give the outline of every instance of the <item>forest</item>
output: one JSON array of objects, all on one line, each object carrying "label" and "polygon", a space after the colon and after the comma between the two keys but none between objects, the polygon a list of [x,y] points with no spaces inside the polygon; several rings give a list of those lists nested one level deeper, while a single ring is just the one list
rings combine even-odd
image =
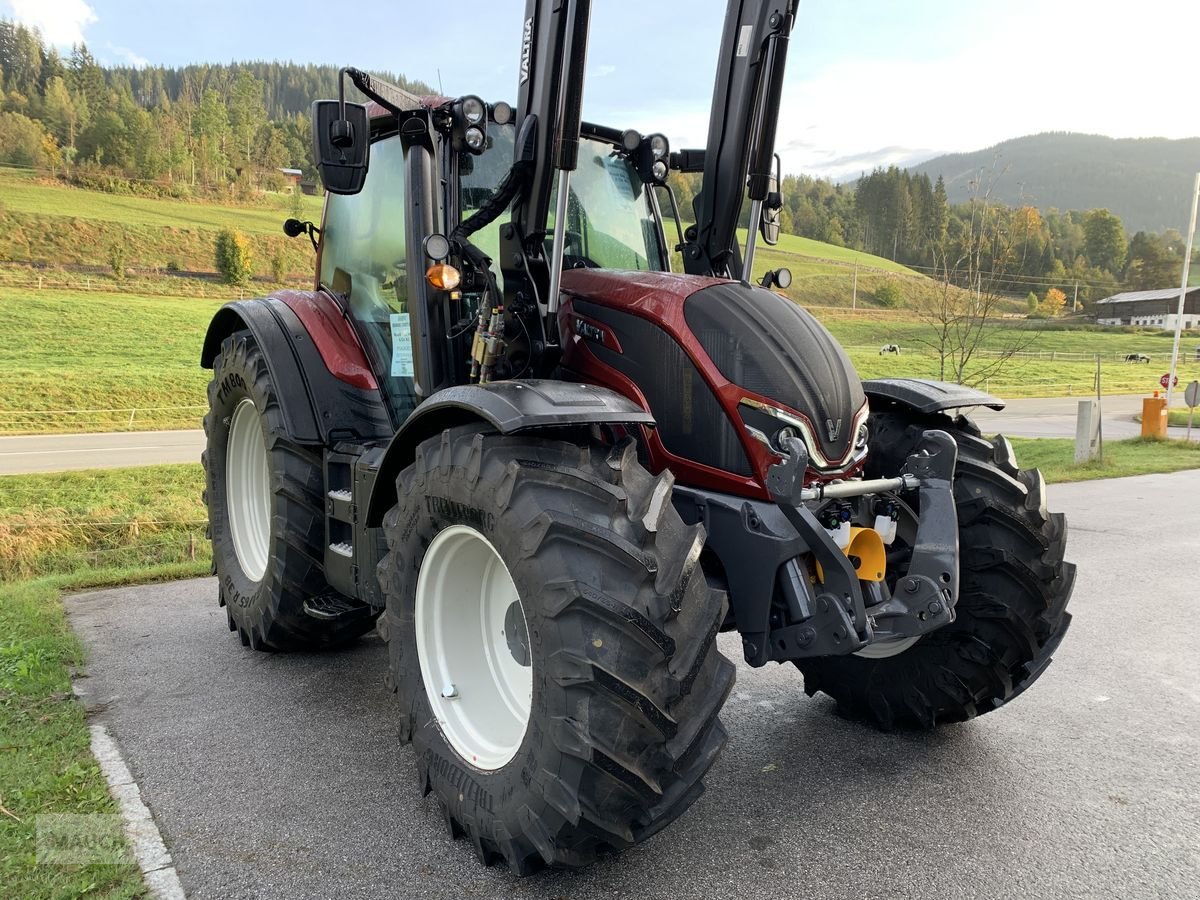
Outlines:
[{"label": "forest", "polygon": [[[337,96],[337,67],[275,62],[259,62],[181,67],[109,68],[100,66],[85,45],[76,45],[66,58],[44,44],[37,31],[0,18],[0,165],[37,168],[85,187],[169,196],[209,194],[246,199],[261,190],[281,186],[280,168],[298,168],[314,179],[308,111],[313,100]],[[417,92],[430,92],[429,86],[387,72],[374,74]]]},{"label": "forest", "polygon": [[[246,200],[283,185],[280,168],[298,168],[314,180],[308,110],[312,99],[337,96],[336,67],[273,62],[133,68],[100,66],[85,45],[78,45],[64,58],[34,30],[0,19],[0,165],[30,168],[87,188],[175,197],[208,196]],[[935,277],[960,281],[968,267],[973,279],[992,278],[994,287],[1010,295],[1043,294],[1053,286],[1088,302],[1117,290],[1170,287],[1179,277],[1184,241],[1177,231],[1127,233],[1119,217],[1105,208],[1065,211],[1002,203],[1004,171],[980,167],[961,202],[950,202],[943,178],[891,168],[866,173],[853,184],[837,184],[804,175],[786,175],[780,186],[784,232],[873,253]],[[671,179],[683,218],[689,219],[700,176],[675,174]],[[377,74],[417,93],[433,92],[429,86],[396,73]],[[973,256],[970,267],[959,265],[966,256]]]}]

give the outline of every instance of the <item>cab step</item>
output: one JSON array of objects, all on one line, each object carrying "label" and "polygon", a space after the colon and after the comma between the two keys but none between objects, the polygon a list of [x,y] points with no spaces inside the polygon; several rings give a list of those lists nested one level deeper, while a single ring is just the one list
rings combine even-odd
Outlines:
[{"label": "cab step", "polygon": [[305,600],[303,607],[304,612],[312,618],[324,621],[346,621],[370,615],[371,607],[358,601],[335,592],[328,592]]}]

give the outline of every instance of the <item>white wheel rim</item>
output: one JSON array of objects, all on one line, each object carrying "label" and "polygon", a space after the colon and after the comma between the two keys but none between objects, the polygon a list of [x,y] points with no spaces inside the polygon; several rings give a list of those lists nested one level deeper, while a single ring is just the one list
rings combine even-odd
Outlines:
[{"label": "white wheel rim", "polygon": [[243,573],[252,581],[261,581],[266,571],[269,550],[271,493],[266,447],[258,413],[253,401],[247,398],[239,402],[231,418],[226,464],[227,506],[229,526],[234,550]]},{"label": "white wheel rim", "polygon": [[921,635],[876,642],[868,645],[853,655],[870,659],[882,659],[898,655],[904,652],[920,640]]},{"label": "white wheel rim", "polygon": [[467,526],[455,525],[443,529],[428,547],[418,577],[415,606],[415,629],[420,670],[431,709],[447,741],[463,759],[481,770],[497,770],[513,760],[522,744],[530,717],[533,683],[529,633],[519,595],[508,569],[494,547],[481,533]]}]

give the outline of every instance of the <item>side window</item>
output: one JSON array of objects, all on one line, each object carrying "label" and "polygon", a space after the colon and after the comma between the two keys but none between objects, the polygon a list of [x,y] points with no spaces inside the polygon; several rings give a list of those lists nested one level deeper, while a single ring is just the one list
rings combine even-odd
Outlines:
[{"label": "side window", "polygon": [[[568,265],[575,261],[584,265],[616,269],[664,271],[668,268],[660,248],[656,222],[646,189],[633,166],[609,145],[599,141],[585,138],[580,141],[578,166],[571,179],[571,191],[568,204],[566,250]],[[556,187],[552,192],[550,226],[552,227]]]},{"label": "side window", "polygon": [[331,291],[347,298],[352,316],[356,320],[375,372],[400,422],[416,405],[413,377],[412,349],[409,335],[405,233],[405,196],[403,151],[398,137],[394,136],[372,144],[369,173],[362,192],[353,196],[328,194],[323,225],[320,283]]}]

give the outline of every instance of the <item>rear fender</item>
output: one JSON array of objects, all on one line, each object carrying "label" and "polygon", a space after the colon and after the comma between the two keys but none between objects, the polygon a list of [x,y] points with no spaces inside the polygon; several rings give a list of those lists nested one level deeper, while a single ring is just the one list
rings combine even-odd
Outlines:
[{"label": "rear fender", "polygon": [[391,437],[392,424],[382,398],[356,338],[340,315],[321,308],[325,295],[285,292],[270,297],[225,304],[211,320],[202,349],[201,366],[211,369],[224,339],[241,330],[249,330],[262,350],[276,390],[289,437],[297,443],[332,446],[339,441],[363,442]]},{"label": "rear fender", "polygon": [[382,458],[368,505],[366,523],[368,527],[379,527],[385,513],[396,503],[396,481],[399,475],[414,459],[417,445],[449,428],[474,423],[503,434],[532,430],[594,424],[654,426],[654,416],[631,400],[608,389],[587,384],[550,380],[527,380],[452,387],[433,394],[415,410],[392,440]]}]

